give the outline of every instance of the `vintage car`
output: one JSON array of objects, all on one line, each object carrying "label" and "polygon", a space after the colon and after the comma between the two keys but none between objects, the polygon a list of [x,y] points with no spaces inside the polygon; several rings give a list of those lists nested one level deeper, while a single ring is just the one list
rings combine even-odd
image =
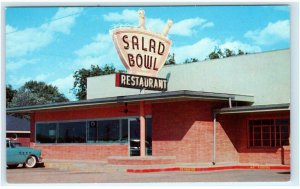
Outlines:
[{"label": "vintage car", "polygon": [[42,160],[41,154],[41,150],[31,148],[27,147],[18,146],[14,145],[14,144],[10,139],[6,139],[6,156],[7,166],[10,168],[14,168],[18,166],[20,164],[24,164],[22,165],[28,168],[32,168],[39,164],[43,163]]}]

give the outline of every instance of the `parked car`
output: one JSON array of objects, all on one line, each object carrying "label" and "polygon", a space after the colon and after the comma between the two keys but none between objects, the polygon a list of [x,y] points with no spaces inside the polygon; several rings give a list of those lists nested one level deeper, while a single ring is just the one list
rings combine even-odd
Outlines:
[{"label": "parked car", "polygon": [[22,147],[22,144],[20,142],[12,141],[11,139],[11,143],[16,147]]},{"label": "parked car", "polygon": [[24,167],[31,168],[35,167],[38,164],[43,163],[41,155],[41,150],[37,149],[30,148],[28,147],[16,146],[10,139],[6,139],[6,156],[7,166],[10,168],[14,168],[18,166],[19,164],[23,164]]},{"label": "parked car", "polygon": [[[140,154],[140,140],[138,139],[134,139],[130,140],[130,155],[133,156],[139,156]],[[147,141],[145,141],[146,145],[146,155],[152,155],[152,149],[150,143]]]}]

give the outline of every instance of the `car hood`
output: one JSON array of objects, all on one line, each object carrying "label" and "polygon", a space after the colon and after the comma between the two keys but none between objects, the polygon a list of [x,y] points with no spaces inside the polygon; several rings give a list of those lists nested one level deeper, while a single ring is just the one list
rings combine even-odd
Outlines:
[{"label": "car hood", "polygon": [[41,150],[28,147],[14,147],[16,148],[23,151],[28,151],[37,153],[41,153]]}]

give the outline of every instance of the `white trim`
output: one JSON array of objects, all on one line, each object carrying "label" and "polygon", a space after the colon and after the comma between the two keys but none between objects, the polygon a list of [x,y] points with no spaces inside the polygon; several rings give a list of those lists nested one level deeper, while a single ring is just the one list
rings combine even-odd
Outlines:
[{"label": "white trim", "polygon": [[6,133],[32,133],[29,131],[6,131]]}]

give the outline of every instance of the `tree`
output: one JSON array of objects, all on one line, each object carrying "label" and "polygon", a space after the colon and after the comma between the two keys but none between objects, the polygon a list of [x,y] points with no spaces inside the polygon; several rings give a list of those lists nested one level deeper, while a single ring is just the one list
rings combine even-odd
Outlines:
[{"label": "tree", "polygon": [[27,81],[23,86],[19,88],[12,99],[10,103],[8,103],[8,107],[12,107],[27,106],[35,105],[48,104],[58,102],[65,102],[69,101],[63,94],[59,92],[57,87],[55,86],[49,85],[44,82],[31,81]]},{"label": "tree", "polygon": [[199,59],[195,58],[189,58],[191,59],[187,58],[184,62],[184,64],[188,63],[199,62]]},{"label": "tree", "polygon": [[174,53],[172,54],[168,54],[167,60],[166,61],[164,65],[172,65],[176,64],[175,59],[175,54]]},{"label": "tree", "polygon": [[17,90],[13,89],[13,87],[9,84],[7,85],[6,86],[6,105],[8,105],[11,101],[13,97],[14,97],[17,92]]},{"label": "tree", "polygon": [[87,78],[90,77],[96,76],[105,75],[116,73],[116,68],[112,65],[106,65],[102,68],[101,68],[97,65],[91,65],[91,67],[92,68],[88,69],[83,68],[76,71],[75,71],[73,76],[75,80],[74,83],[73,88],[73,92],[78,100],[82,100],[86,99],[87,82]]},{"label": "tree", "polygon": [[239,49],[238,52],[239,53],[235,53],[234,51],[227,48],[223,50],[225,51],[223,53],[221,49],[217,49],[209,54],[207,59],[216,59],[225,58],[233,56],[236,56],[248,54],[248,53],[243,51]]},{"label": "tree", "polygon": [[221,50],[219,49],[217,50],[216,50],[212,52],[208,55],[209,58],[207,59],[216,59],[223,58],[224,55],[223,54]]}]

